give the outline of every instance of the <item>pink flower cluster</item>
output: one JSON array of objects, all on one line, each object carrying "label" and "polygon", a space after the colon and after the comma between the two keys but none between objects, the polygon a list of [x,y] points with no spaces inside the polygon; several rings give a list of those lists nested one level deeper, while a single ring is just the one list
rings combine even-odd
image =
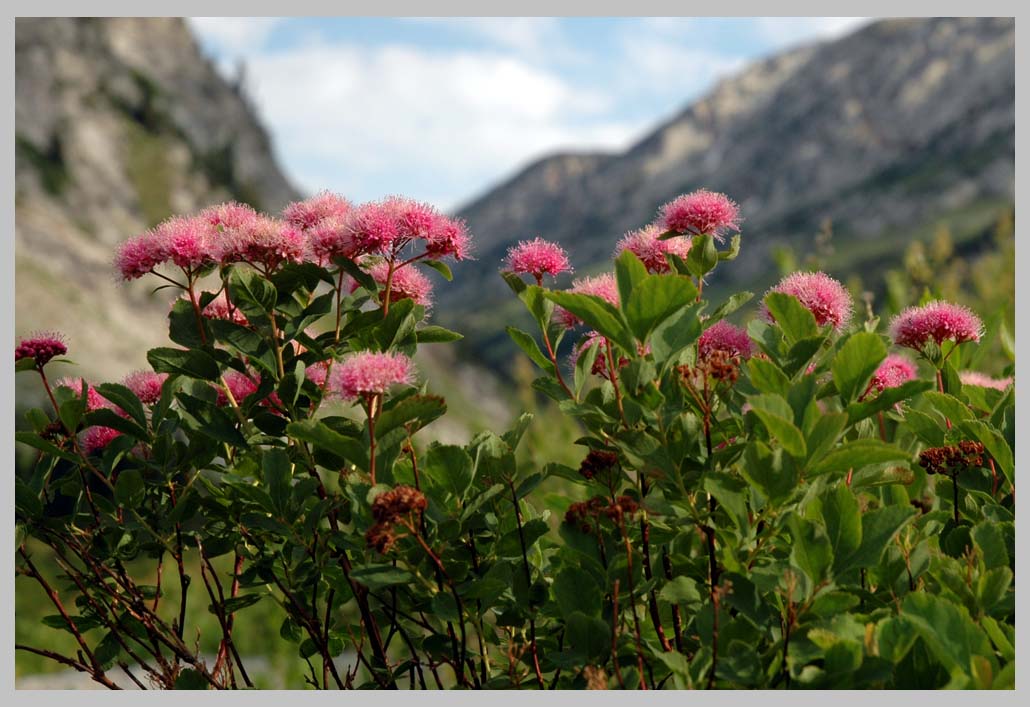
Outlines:
[{"label": "pink flower cluster", "polygon": [[904,310],[893,319],[890,325],[890,333],[896,345],[919,350],[930,341],[940,344],[947,339],[960,343],[971,341],[979,341],[983,330],[982,322],[977,315],[965,307],[936,299],[920,307],[910,307]]},{"label": "pink flower cluster", "polygon": [[106,399],[96,390],[94,386],[83,379],[79,377],[65,377],[57,381],[56,385],[71,390],[77,398],[81,396],[83,385],[86,384],[86,407],[87,411],[92,411],[104,408],[118,410],[117,406]]},{"label": "pink flower cluster", "polygon": [[527,274],[533,276],[539,283],[544,275],[555,277],[560,274],[572,270],[567,254],[558,244],[544,240],[539,237],[531,241],[522,241],[508,250],[506,262],[507,269],[517,274]]},{"label": "pink flower cluster", "polygon": [[917,375],[917,370],[914,364],[904,356],[896,354],[891,354],[883,361],[874,374],[862,398],[869,396],[873,391],[880,392],[888,388],[897,387],[910,380],[914,380]]},{"label": "pink flower cluster", "polygon": [[704,331],[698,341],[698,358],[702,360],[706,359],[715,351],[720,351],[730,356],[739,357],[746,360],[752,355],[753,345],[746,331],[724,320],[720,320]]},{"label": "pink flower cluster", "polygon": [[364,351],[357,353],[334,366],[328,384],[329,391],[347,400],[352,400],[365,396],[382,394],[388,391],[391,386],[398,384],[411,384],[414,380],[414,371],[412,362],[408,357],[400,353],[385,353]]},{"label": "pink flower cluster", "polygon": [[206,265],[245,262],[270,270],[285,262],[299,262],[307,258],[324,265],[333,257],[396,252],[416,239],[423,242],[426,257],[438,260],[448,256],[460,261],[469,257],[470,241],[464,222],[445,216],[427,204],[399,197],[353,206],[345,198],[323,191],[309,200],[290,203],[279,220],[257,212],[248,206],[232,202],[210,207],[195,216],[172,218],[141,235],[129,239],[120,245],[115,255],[115,266],[124,280],[136,279],[169,262],[191,273]]},{"label": "pink flower cluster", "polygon": [[966,370],[959,373],[960,382],[964,385],[976,386],[1004,391],[1013,383],[1013,376],[997,379],[977,371]]},{"label": "pink flower cluster", "polygon": [[215,319],[226,320],[242,326],[247,326],[249,323],[244,314],[229,301],[227,293],[213,298],[202,310],[202,316],[211,319]]},{"label": "pink flower cluster", "polygon": [[723,194],[702,189],[679,197],[661,207],[659,221],[664,230],[689,235],[709,234],[721,241],[723,235],[730,230],[739,228],[740,218],[738,206],[730,199]]},{"label": "pink flower cluster", "polygon": [[691,240],[683,238],[672,238],[664,240],[659,240],[662,230],[658,225],[652,224],[641,229],[627,233],[618,243],[613,256],[618,257],[623,251],[630,251],[640,259],[648,270],[653,273],[665,273],[670,271],[670,267],[665,255],[672,254],[682,258],[687,258],[691,245]]},{"label": "pink flower cluster", "polygon": [[83,450],[88,454],[98,454],[104,450],[113,440],[122,434],[120,431],[104,426],[93,426],[86,429],[82,436],[82,442]]},{"label": "pink flower cluster", "polygon": [[[574,294],[590,295],[598,297],[617,307],[619,306],[619,292],[613,273],[605,273],[597,276],[582,278],[574,280],[569,291]],[[583,323],[580,319],[562,307],[556,307],[554,311],[555,319],[566,328],[573,328]]]},{"label": "pink flower cluster", "polygon": [[41,367],[57,356],[67,354],[67,347],[63,335],[56,332],[37,332],[29,337],[20,339],[15,351],[15,362],[27,358],[33,358],[37,366]]},{"label": "pink flower cluster", "polygon": [[[390,303],[403,299],[410,298],[417,304],[427,308],[431,307],[433,287],[431,281],[416,267],[409,265],[393,271],[390,284]],[[379,261],[368,268],[368,272],[377,283],[384,288],[382,296],[385,296],[385,289],[389,272],[389,263],[385,261]],[[358,283],[354,283],[355,289]]]},{"label": "pink flower cluster", "polygon": [[[840,282],[822,272],[795,272],[785,277],[768,292],[779,292],[796,297],[804,307],[812,313],[819,326],[830,324],[838,331],[844,328],[851,319],[853,305],[850,295]],[[774,318],[763,303],[761,312],[767,321],[774,322]]]},{"label": "pink flower cluster", "polygon": [[160,400],[164,383],[168,377],[168,373],[157,373],[146,370],[140,370],[131,373],[126,376],[123,382],[140,400],[145,405],[151,405],[156,403]]}]

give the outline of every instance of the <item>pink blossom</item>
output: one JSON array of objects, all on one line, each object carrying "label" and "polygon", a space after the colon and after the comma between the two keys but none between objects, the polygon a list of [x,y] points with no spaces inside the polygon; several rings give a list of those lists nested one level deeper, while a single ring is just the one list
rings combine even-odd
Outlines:
[{"label": "pink blossom", "polygon": [[[840,282],[821,272],[795,272],[782,279],[779,284],[769,290],[769,292],[778,292],[794,296],[812,313],[819,327],[829,323],[838,331],[844,328],[850,321],[853,307],[850,295]],[[776,321],[763,303],[762,312],[765,319],[770,322]]]},{"label": "pink blossom", "polygon": [[258,213],[248,205],[235,202],[227,202],[222,204],[209,207],[200,213],[200,217],[204,219],[211,225],[223,230],[238,229],[249,225],[259,218]]},{"label": "pink blossom", "polygon": [[383,394],[394,384],[411,384],[414,379],[413,364],[407,356],[399,353],[383,353],[364,351],[355,354],[333,367],[328,386],[331,391],[345,399],[352,400],[362,396]]},{"label": "pink blossom", "polygon": [[1011,376],[999,379],[996,379],[977,371],[966,370],[959,373],[960,382],[964,385],[976,386],[1004,391],[1012,384],[1014,379]]},{"label": "pink blossom", "polygon": [[453,257],[457,262],[470,258],[470,243],[471,239],[464,221],[460,219],[453,219],[442,215],[438,215],[431,226],[426,239],[426,251],[430,259],[438,260],[447,257]]},{"label": "pink blossom", "polygon": [[301,262],[306,250],[306,240],[302,232],[295,227],[282,221],[261,215],[254,220],[237,228],[230,228],[224,233],[219,245],[218,258],[223,265],[240,261],[262,265],[269,270],[286,261]]},{"label": "pink blossom", "polygon": [[307,231],[310,250],[315,259],[323,264],[327,263],[337,256],[352,258],[359,252],[359,248],[353,239],[351,234],[350,221],[344,217],[330,216],[318,222]]},{"label": "pink blossom", "polygon": [[441,214],[431,205],[403,197],[393,196],[385,200],[383,207],[392,214],[397,224],[398,237],[405,240],[422,239],[428,239]]},{"label": "pink blossom", "polygon": [[306,378],[314,383],[318,387],[324,387],[329,368],[329,361],[319,361],[305,368],[305,374]]},{"label": "pink blossom", "polygon": [[383,202],[373,202],[362,204],[351,212],[349,219],[349,226],[351,237],[358,251],[362,253],[386,253],[402,235],[394,205],[388,201]]},{"label": "pink blossom", "polygon": [[116,438],[122,434],[122,433],[112,428],[101,426],[91,426],[83,433],[82,440],[83,449],[88,454],[97,454],[101,452]]},{"label": "pink blossom", "polygon": [[666,254],[673,254],[685,259],[688,254],[691,246],[691,240],[684,238],[672,238],[664,240],[659,240],[662,230],[658,225],[653,224],[637,230],[627,233],[618,243],[613,256],[617,257],[623,252],[628,250],[638,257],[649,271],[653,273],[665,273],[670,271],[670,267],[666,258]]},{"label": "pink blossom", "polygon": [[897,354],[890,354],[881,364],[874,374],[862,398],[868,396],[874,391],[881,392],[886,389],[900,386],[907,381],[915,379],[917,375],[917,368],[907,357]]},{"label": "pink blossom", "polygon": [[[619,306],[619,295],[614,273],[605,273],[597,276],[582,278],[574,280],[569,292],[576,294],[590,295],[598,297],[617,307]],[[572,328],[582,323],[579,318],[561,307],[555,307],[554,314],[557,321],[567,328]]]},{"label": "pink blossom", "polygon": [[214,260],[212,248],[213,227],[206,218],[199,217],[175,217],[165,221],[155,228],[154,237],[161,245],[165,257],[169,258],[178,266],[184,269],[195,269]]},{"label": "pink blossom", "polygon": [[715,351],[721,351],[728,355],[748,359],[752,354],[752,343],[746,331],[724,320],[720,320],[705,330],[699,338],[698,347],[698,355],[700,359],[705,359]]},{"label": "pink blossom", "polygon": [[982,323],[978,316],[966,307],[939,300],[934,300],[921,307],[910,307],[904,310],[891,321],[890,334],[897,345],[919,350],[928,342],[932,340],[939,345],[945,340],[952,340],[958,343],[980,340],[983,328]]},{"label": "pink blossom", "polygon": [[21,339],[15,349],[15,362],[27,358],[34,358],[37,367],[41,367],[57,356],[63,355],[68,352],[63,334],[55,332],[44,331],[35,333],[29,337]]},{"label": "pink blossom", "polygon": [[149,231],[141,235],[130,238],[117,247],[114,263],[123,280],[128,281],[140,278],[168,260],[168,255],[163,242],[154,231]]},{"label": "pink blossom", "polygon": [[229,301],[227,293],[224,293],[217,296],[208,303],[202,310],[202,316],[211,319],[217,319],[226,320],[242,326],[248,326],[249,322],[242,312]]},{"label": "pink blossom", "polygon": [[720,240],[727,230],[738,229],[740,220],[738,206],[725,195],[701,189],[686,195],[681,196],[663,206],[660,211],[660,225],[667,231],[693,235],[708,234]]},{"label": "pink blossom", "polygon": [[[257,391],[258,385],[249,375],[236,371],[229,371],[224,376],[224,382],[226,386],[232,394],[233,399],[237,404],[241,404],[243,400]],[[222,385],[216,385],[217,393],[216,405],[220,407],[229,404],[229,400]]]},{"label": "pink blossom", "polygon": [[74,393],[76,397],[81,397],[83,385],[85,383],[87,389],[86,398],[86,407],[87,411],[92,411],[104,408],[108,409],[117,410],[117,406],[110,402],[99,393],[94,386],[80,377],[64,377],[57,381],[56,385],[70,390]]},{"label": "pink blossom", "polygon": [[305,231],[311,229],[321,222],[329,218],[341,220],[348,214],[353,207],[349,201],[341,196],[327,191],[323,191],[306,200],[290,203],[283,211],[282,215],[284,220],[295,227]]},{"label": "pink blossom", "polygon": [[572,272],[567,253],[557,244],[538,237],[531,241],[522,241],[508,250],[507,259],[507,269],[517,274],[529,274],[539,281],[545,274],[554,277],[565,272]]},{"label": "pink blossom", "polygon": [[[429,308],[432,304],[432,284],[428,278],[414,266],[409,264],[393,271],[390,285],[390,303],[410,297],[416,304]],[[389,263],[385,261],[379,261],[368,268],[368,272],[378,284],[385,288],[389,272]]]},{"label": "pink blossom", "polygon": [[140,400],[145,405],[152,405],[160,400],[164,383],[168,377],[168,373],[158,373],[146,370],[138,370],[127,375],[124,380],[124,385],[130,389]]}]

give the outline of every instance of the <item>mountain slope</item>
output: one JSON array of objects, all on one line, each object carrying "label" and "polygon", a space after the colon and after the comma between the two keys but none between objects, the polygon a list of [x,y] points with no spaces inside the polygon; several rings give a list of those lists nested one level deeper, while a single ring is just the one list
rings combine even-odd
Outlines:
[{"label": "mountain slope", "polygon": [[[842,39],[795,49],[757,63],[730,78],[622,154],[553,156],[538,162],[461,210],[479,244],[479,263],[461,269],[454,289],[442,295],[441,313],[457,326],[464,320],[476,328],[483,312],[506,306],[510,293],[495,272],[510,243],[539,235],[565,245],[580,272],[601,267],[621,233],[650,222],[662,202],[699,187],[723,191],[741,203],[745,247],[734,267],[721,270],[716,279],[724,286],[764,286],[772,274],[771,248],[786,244],[805,251],[824,223],[833,223],[834,242],[855,255],[841,268],[859,268],[863,249],[882,255],[901,252],[909,233],[947,215],[1014,199],[1014,22],[1009,19],[896,19],[874,23]],[[475,354],[493,356],[504,349],[493,330],[471,332],[470,344]],[[985,209],[984,224],[994,215]]]},{"label": "mountain slope", "polygon": [[83,366],[77,373],[119,379],[131,367],[145,366],[145,351],[164,339],[169,291],[151,294],[154,283],[115,284],[111,263],[115,244],[174,213],[191,211],[232,197],[268,209],[278,209],[298,195],[276,165],[267,135],[240,92],[223,80],[201,53],[183,21],[175,18],[23,19],[16,20],[16,330],[20,335],[38,328],[56,329],[68,334],[72,358]]}]

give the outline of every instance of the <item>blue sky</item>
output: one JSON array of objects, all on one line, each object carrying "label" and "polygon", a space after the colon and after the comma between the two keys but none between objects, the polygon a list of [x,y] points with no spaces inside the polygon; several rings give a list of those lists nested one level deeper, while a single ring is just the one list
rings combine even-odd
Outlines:
[{"label": "blue sky", "polygon": [[359,202],[398,192],[452,210],[541,156],[560,150],[622,150],[746,63],[799,43],[840,36],[862,25],[861,18],[193,18],[190,22],[204,49],[226,76],[234,77],[241,61],[247,66],[243,85],[273,137],[276,152],[289,177],[306,193],[328,188]]}]

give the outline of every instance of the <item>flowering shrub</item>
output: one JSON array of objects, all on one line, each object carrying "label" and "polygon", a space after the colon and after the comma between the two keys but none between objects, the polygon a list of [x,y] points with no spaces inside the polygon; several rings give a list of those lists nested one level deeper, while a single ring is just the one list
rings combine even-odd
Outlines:
[{"label": "flowering shrub", "polygon": [[[1014,686],[1014,387],[973,370],[982,327],[974,313],[939,301],[902,313],[882,336],[878,319],[855,322],[848,291],[824,273],[795,273],[768,292],[745,330],[725,320],[752,297],[743,292],[714,307],[701,297],[705,280],[740,250],[738,208],[724,196],[700,190],[663,206],[655,224],[629,234],[617,245],[613,272],[577,279],[568,292],[544,288],[544,278],[571,270],[565,250],[539,239],[513,246],[501,274],[540,328],[537,335],[507,327],[514,341],[542,371],[532,386],[581,424],[582,464],[530,467],[515,458],[530,415],[503,434],[479,433],[465,446],[420,442],[416,434],[446,412],[446,402],[419,382],[413,358],[418,345],[453,341],[461,336],[427,322],[431,269],[450,280],[446,260],[470,257],[465,226],[426,205],[398,198],[357,206],[329,193],[289,206],[278,220],[233,203],[170,221],[122,245],[115,264],[124,279],[154,276],[183,291],[168,314],[171,345],[147,352],[152,371],[133,372],[122,383],[50,382],[46,367],[69,346],[53,333],[25,339],[16,346],[16,369],[38,375],[52,410],[29,412],[32,429],[16,438],[40,451],[36,465],[15,481],[19,571],[36,581],[56,610],[45,623],[74,637],[74,652],[17,645],[83,672],[107,687],[230,688],[254,686],[245,648],[234,643],[234,621],[259,601],[281,607],[281,640],[292,643],[314,688],[994,688]],[[214,655],[201,652],[186,596],[200,591],[219,625]],[[565,483],[564,516],[551,518],[537,492],[545,478]],[[48,577],[32,555],[41,544],[52,552],[62,574]],[[889,351],[891,344],[917,351],[920,361]]]}]

